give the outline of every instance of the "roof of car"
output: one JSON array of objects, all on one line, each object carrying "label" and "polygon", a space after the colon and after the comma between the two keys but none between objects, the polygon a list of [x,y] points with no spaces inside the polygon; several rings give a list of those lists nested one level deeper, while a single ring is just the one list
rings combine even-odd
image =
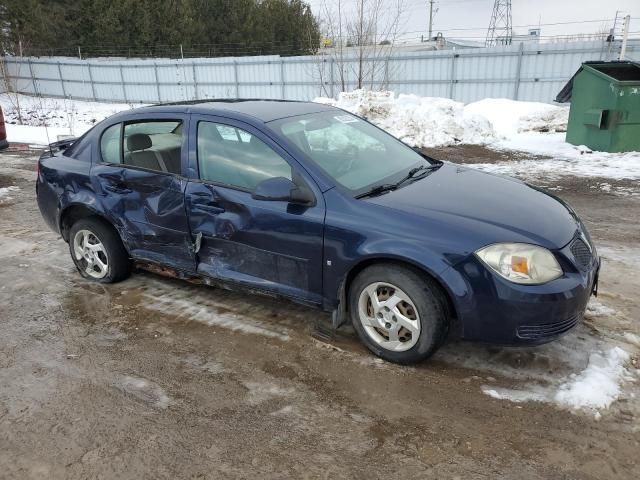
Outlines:
[{"label": "roof of car", "polygon": [[328,105],[311,102],[264,99],[216,99],[212,100],[196,100],[158,104],[145,108],[152,109],[158,109],[163,108],[173,111],[179,110],[183,111],[187,110],[192,113],[214,114],[218,111],[230,112],[254,117],[264,122],[268,122],[282,118],[331,110],[335,108]]}]

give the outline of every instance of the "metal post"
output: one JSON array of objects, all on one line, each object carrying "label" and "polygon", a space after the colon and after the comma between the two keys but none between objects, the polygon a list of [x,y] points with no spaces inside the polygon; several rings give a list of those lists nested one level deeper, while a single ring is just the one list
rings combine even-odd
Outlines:
[{"label": "metal post", "polygon": [[81,61],[82,59],[81,52],[81,48],[82,47],[78,46],[78,56]]},{"label": "metal post", "polygon": [[236,98],[240,98],[239,88],[238,73],[238,67],[237,60],[235,59],[233,60],[234,74],[234,78],[236,94]]},{"label": "metal post", "polygon": [[518,100],[520,81],[521,83],[521,70],[523,58],[524,46],[524,42],[521,42],[519,46],[519,53],[516,71],[515,84],[514,89],[513,100]]},{"label": "metal post", "polygon": [[381,88],[388,89],[389,85],[390,78],[389,77],[389,69],[390,57],[388,54],[386,61],[385,60],[384,79],[384,83]]},{"label": "metal post", "polygon": [[59,61],[58,60],[57,65],[59,76],[63,97],[67,98],[66,97],[66,91],[62,74],[62,69]]},{"label": "metal post", "polygon": [[28,63],[30,74],[32,80],[34,95],[38,95],[38,91],[35,77],[33,71],[32,65],[31,62],[31,58],[28,58]]},{"label": "metal post", "polygon": [[428,41],[430,42],[432,38],[432,33],[433,13],[433,8],[434,0],[430,0],[429,3],[429,18],[428,37]]},{"label": "metal post", "polygon": [[161,96],[159,80],[157,63],[154,62],[154,66],[155,80],[157,93],[158,103],[161,103]]},{"label": "metal post", "polygon": [[611,56],[613,46],[615,39],[617,25],[617,21],[619,12],[617,9],[616,12],[612,29],[610,31],[609,40],[610,38],[609,45],[609,46],[607,54],[607,60],[609,60]]},{"label": "metal post", "polygon": [[281,57],[280,61],[280,65],[281,85],[281,97],[284,101],[285,97],[285,72],[284,61]]},{"label": "metal post", "polygon": [[330,61],[330,94],[332,98],[336,98],[333,96],[335,95],[334,90],[334,58],[332,57]]},{"label": "metal post", "polygon": [[194,99],[198,99],[199,98],[198,93],[198,87],[196,75],[196,70],[195,59],[192,63],[192,71],[194,87]]},{"label": "metal post", "polygon": [[89,63],[87,63],[88,74],[90,82],[92,92],[93,100],[96,101],[95,86],[94,84],[93,77],[91,69],[91,64]]},{"label": "metal post", "polygon": [[455,67],[456,59],[459,55],[454,52],[452,55],[451,59],[450,80],[449,94],[449,98],[452,99],[454,98],[454,88],[456,80],[455,79]]},{"label": "metal post", "polygon": [[126,87],[124,79],[123,70],[123,65],[119,63],[119,69],[121,84],[125,104],[129,102],[128,101],[126,91]]},{"label": "metal post", "polygon": [[631,17],[630,15],[627,15],[624,20],[623,38],[619,57],[619,60],[624,60],[626,52],[629,29],[629,28]]}]

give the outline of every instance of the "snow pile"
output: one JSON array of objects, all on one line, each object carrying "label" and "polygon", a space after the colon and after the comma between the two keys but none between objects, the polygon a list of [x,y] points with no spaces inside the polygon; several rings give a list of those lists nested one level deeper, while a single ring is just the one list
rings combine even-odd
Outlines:
[{"label": "snow pile", "polygon": [[520,390],[483,386],[482,391],[493,398],[507,400],[515,402],[534,401],[555,403],[563,407],[575,410],[595,411],[608,408],[612,403],[620,397],[622,383],[632,380],[631,374],[624,365],[630,359],[630,355],[620,347],[614,347],[607,351],[590,354],[587,367],[578,374],[572,374],[565,378],[559,384],[553,384],[548,386],[532,385],[525,390]]},{"label": "snow pile", "polygon": [[356,91],[339,93],[338,101],[328,98],[316,98],[314,101],[335,106],[365,118],[409,144],[418,147],[434,147],[452,145],[460,143],[485,144],[498,140],[496,133],[487,119],[472,112],[466,112],[464,105],[449,99],[400,94],[397,98],[393,92],[385,91],[378,92],[363,90]]},{"label": "snow pile", "polygon": [[42,98],[18,94],[13,94],[2,93],[0,97],[0,102],[4,115],[8,140],[10,142],[44,145],[56,141],[59,135],[65,135],[80,136],[98,122],[118,112],[132,108],[132,105],[91,102],[67,99]]},{"label": "snow pile", "polygon": [[556,106],[544,103],[517,101],[506,99],[489,98],[471,103],[464,107],[466,113],[482,116],[490,122],[499,136],[509,138],[518,133],[535,131],[540,132],[564,132],[567,128],[569,108]]},{"label": "snow pile", "polygon": [[505,99],[484,99],[465,106],[465,112],[478,115],[487,118],[500,138],[491,143],[491,147],[501,150],[514,150],[552,158],[499,163],[473,164],[474,168],[501,174],[524,177],[538,176],[553,177],[564,175],[571,175],[620,179],[640,179],[640,152],[618,153],[594,152],[584,146],[575,146],[565,142],[565,133],[567,127],[569,108],[534,102],[524,102]]}]

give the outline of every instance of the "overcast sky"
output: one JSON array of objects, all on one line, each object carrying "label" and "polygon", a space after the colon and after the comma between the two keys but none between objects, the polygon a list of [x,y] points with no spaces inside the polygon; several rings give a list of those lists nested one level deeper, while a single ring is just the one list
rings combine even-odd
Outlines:
[{"label": "overcast sky", "polygon": [[[593,33],[611,27],[617,9],[620,16],[629,14],[633,17],[630,24],[632,32],[640,32],[640,0],[512,0],[513,34],[526,34],[529,25],[534,26],[542,23],[542,36],[553,35],[571,35],[579,33]],[[435,12],[433,30],[435,34],[440,31],[449,37],[483,40],[490,20],[494,0],[438,0],[434,5]],[[401,20],[403,37],[419,38],[422,33],[426,34],[428,27],[428,0],[404,0],[404,13]],[[338,0],[307,0],[316,14],[321,14],[323,4],[335,5]],[[343,8],[349,14],[354,15],[357,0],[342,0]],[[387,15],[393,10],[397,0],[386,0],[384,8]],[[543,25],[545,24],[563,22],[585,22],[560,25]]]}]

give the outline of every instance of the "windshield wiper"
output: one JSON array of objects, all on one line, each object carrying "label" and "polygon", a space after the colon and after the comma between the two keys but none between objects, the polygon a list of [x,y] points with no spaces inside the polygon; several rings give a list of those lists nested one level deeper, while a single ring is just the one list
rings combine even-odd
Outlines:
[{"label": "windshield wiper", "polygon": [[421,165],[410,170],[405,177],[394,183],[384,184],[378,185],[365,192],[355,196],[356,199],[379,195],[385,192],[394,190],[400,187],[404,183],[410,180],[423,177],[427,172],[435,170],[441,167],[443,163],[442,162],[434,164],[426,165]]}]

